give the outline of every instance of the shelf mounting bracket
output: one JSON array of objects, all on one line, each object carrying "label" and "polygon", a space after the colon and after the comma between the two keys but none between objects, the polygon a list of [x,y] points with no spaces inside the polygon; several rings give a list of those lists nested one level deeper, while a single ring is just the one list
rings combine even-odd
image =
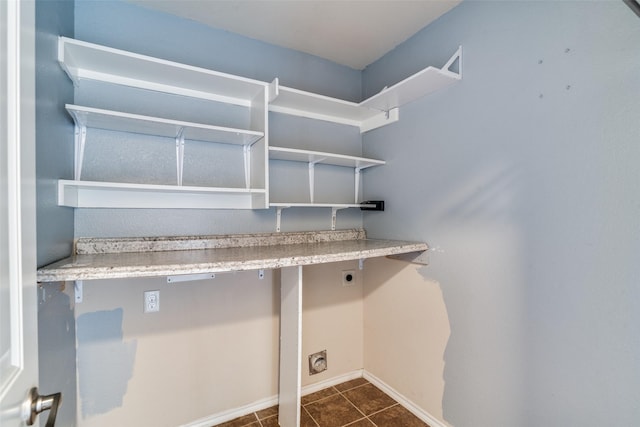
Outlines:
[{"label": "shelf mounting bracket", "polygon": [[322,158],[324,159],[321,159],[309,162],[308,166],[309,170],[309,187],[310,203],[314,203],[315,201],[314,188],[315,190],[315,166],[316,164],[321,162],[326,159]]},{"label": "shelf mounting bracket", "polygon": [[75,145],[75,154],[74,177],[75,180],[80,180],[81,176],[86,140],[86,133],[87,135],[86,125],[78,125],[76,124],[74,133]]},{"label": "shelf mounting bracket", "polygon": [[247,189],[249,189],[251,185],[251,155],[250,157],[251,151],[251,146],[247,145],[243,146],[244,161],[245,183]]},{"label": "shelf mounting bracket", "polygon": [[[447,62],[440,70],[445,71],[455,74],[460,79],[462,79],[462,46],[459,46],[457,50],[451,57]],[[457,60],[458,62],[458,72],[451,71],[450,69]]]},{"label": "shelf mounting bracket", "polygon": [[340,207],[332,207],[331,222],[331,230],[334,231],[335,231],[336,227],[337,217],[337,211],[346,208]]},{"label": "shelf mounting bracket", "polygon": [[184,137],[184,127],[181,127],[179,130],[177,135],[175,139],[176,143],[177,179],[177,185],[182,187],[183,177],[184,153],[184,144],[185,146]]},{"label": "shelf mounting bracket", "polygon": [[74,282],[74,295],[75,303],[82,303],[83,301],[83,281],[79,280],[78,280]]},{"label": "shelf mounting bracket", "polygon": [[356,167],[354,170],[354,174],[355,188],[354,195],[355,193],[354,203],[360,203],[358,202],[359,196],[359,190],[360,184],[361,170],[364,168]]},{"label": "shelf mounting bracket", "polygon": [[288,206],[279,206],[277,207],[276,208],[276,232],[281,232],[281,226],[282,210],[290,207]]}]

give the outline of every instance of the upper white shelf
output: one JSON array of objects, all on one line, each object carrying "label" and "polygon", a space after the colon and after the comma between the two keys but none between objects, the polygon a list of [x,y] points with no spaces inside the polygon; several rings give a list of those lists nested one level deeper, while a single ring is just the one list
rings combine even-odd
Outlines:
[{"label": "upper white shelf", "polygon": [[[269,105],[270,111],[327,121],[359,127],[362,132],[394,122],[398,120],[397,110],[389,113],[363,106],[357,103],[329,97],[282,86],[277,86],[275,97]],[[274,84],[278,85],[277,79]]]},{"label": "upper white shelf", "polygon": [[262,132],[200,124],[121,112],[67,104],[66,108],[78,126],[108,130],[128,132],[172,138],[182,135],[187,140],[192,140],[239,145],[251,145],[265,136]]},{"label": "upper white shelf", "polygon": [[[442,68],[428,67],[396,84],[359,103],[351,102],[286,87],[280,86],[277,78],[271,85],[271,102],[269,107],[271,111],[345,124],[359,127],[362,133],[397,121],[399,117],[397,108],[461,80],[462,76],[462,46],[454,54]],[[450,70],[452,66],[457,60],[459,72],[454,72]]]},{"label": "upper white shelf", "polygon": [[201,68],[147,56],[64,37],[59,37],[58,52],[58,60],[75,85],[82,79],[88,79],[163,92],[229,103],[248,107],[255,98],[267,89],[267,83]]},{"label": "upper white shelf", "polygon": [[426,68],[389,88],[386,88],[377,94],[367,99],[360,104],[361,106],[386,111],[405,105],[435,91],[448,86],[461,79],[461,75],[447,70],[430,67]]},{"label": "upper white shelf", "polygon": [[385,161],[352,156],[329,153],[297,149],[269,146],[269,158],[273,160],[280,160],[302,162],[317,164],[322,164],[355,168],[359,169],[363,169],[374,166],[384,165]]}]

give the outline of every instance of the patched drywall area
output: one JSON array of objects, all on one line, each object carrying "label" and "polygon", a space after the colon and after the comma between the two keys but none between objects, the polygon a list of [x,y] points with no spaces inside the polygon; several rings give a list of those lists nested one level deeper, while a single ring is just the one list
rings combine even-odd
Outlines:
[{"label": "patched drywall area", "polygon": [[442,404],[445,384],[444,377],[444,356],[450,333],[448,314],[440,284],[436,281],[424,276],[425,267],[387,258],[377,258],[366,261],[364,280],[364,369],[385,383],[436,419],[444,422]]},{"label": "patched drywall area", "polygon": [[123,330],[123,309],[119,308],[114,310],[86,313],[77,317],[77,330],[78,386],[81,417],[86,418],[105,413],[122,406],[124,397],[127,391],[129,381],[132,377],[137,345],[136,340],[124,341]]},{"label": "patched drywall area", "polygon": [[[38,357],[39,367],[38,386],[40,394],[47,395],[59,392],[62,393],[62,400],[57,413],[56,422],[58,426],[72,427],[76,426],[76,409],[77,405],[76,386],[76,335],[72,282],[41,283],[38,288]],[[41,416],[40,420],[47,418]]]},{"label": "patched drywall area", "polygon": [[[222,413],[276,397],[278,390],[279,366],[279,348],[280,276],[278,270],[265,270],[262,280],[257,271],[219,273],[212,279],[167,284],[167,277],[85,281],[83,285],[83,302],[76,305],[76,318],[78,326],[78,425],[82,427],[105,427],[138,425],[177,426],[214,418]],[[307,266],[303,269],[303,386],[356,371],[363,367],[363,274],[356,261]],[[328,350],[328,369],[320,374],[308,376],[307,355],[320,350]],[[143,314],[143,294],[149,290],[159,290],[160,312]],[[355,272],[354,284],[342,286],[342,274],[345,270]]]},{"label": "patched drywall area", "polygon": [[[78,417],[78,425],[84,427],[128,426],[138,425],[177,426],[274,396],[277,392],[279,325],[279,282],[274,281],[272,271],[266,271],[262,280],[254,270],[250,272],[217,274],[214,279],[168,284],[166,277],[85,281],[83,291],[84,302],[77,304],[78,342],[79,401],[83,408]],[[143,314],[143,295],[146,290],[159,290],[160,312]],[[104,369],[118,364],[118,373]],[[114,361],[114,352],[119,360]]]}]

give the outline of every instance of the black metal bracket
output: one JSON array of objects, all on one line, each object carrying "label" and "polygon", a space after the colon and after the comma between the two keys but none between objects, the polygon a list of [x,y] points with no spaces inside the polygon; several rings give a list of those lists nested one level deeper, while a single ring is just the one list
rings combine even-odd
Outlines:
[{"label": "black metal bracket", "polygon": [[[362,206],[359,208],[364,211],[384,211],[384,207],[385,203],[384,201],[366,201],[361,203]],[[370,206],[373,205],[375,206]]]}]

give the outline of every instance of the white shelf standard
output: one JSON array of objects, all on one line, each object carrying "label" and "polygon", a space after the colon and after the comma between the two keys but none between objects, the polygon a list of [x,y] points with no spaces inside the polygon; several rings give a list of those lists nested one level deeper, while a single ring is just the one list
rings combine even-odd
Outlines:
[{"label": "white shelf standard", "polygon": [[[359,103],[333,98],[279,85],[277,78],[271,85],[269,110],[276,112],[328,121],[359,127],[362,133],[394,122],[399,119],[398,108],[442,88],[446,87],[462,79],[462,46],[458,49],[442,68],[428,67],[396,84]],[[458,62],[458,72],[451,71],[451,67]]]},{"label": "white shelf standard", "polygon": [[214,208],[227,209],[253,209],[266,207],[266,189],[225,188],[122,183],[69,180],[58,180],[58,205],[79,208],[164,208],[168,209],[179,208],[210,209]]},{"label": "white shelf standard", "polygon": [[82,79],[87,79],[174,94],[216,101],[249,107],[254,99],[267,91],[268,84],[263,82],[206,69],[125,51],[65,37],[59,37],[58,54],[58,61],[73,82],[78,85]]}]

